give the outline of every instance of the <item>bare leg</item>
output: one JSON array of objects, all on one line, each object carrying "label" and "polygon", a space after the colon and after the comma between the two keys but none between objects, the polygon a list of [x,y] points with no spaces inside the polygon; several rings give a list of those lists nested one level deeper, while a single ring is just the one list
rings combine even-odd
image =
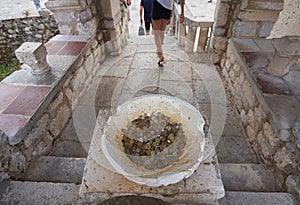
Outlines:
[{"label": "bare leg", "polygon": [[160,31],[162,20],[152,20],[153,29],[154,39],[156,45],[157,51],[157,53],[162,52],[162,47],[161,34],[160,36],[161,31]]},{"label": "bare leg", "polygon": [[[170,21],[171,20],[162,19],[161,22],[159,35],[160,35],[161,42],[161,46],[163,45],[164,37],[164,32],[166,28]],[[162,59],[160,60],[164,59],[163,53],[162,55]],[[161,50],[162,52],[162,49]]]}]

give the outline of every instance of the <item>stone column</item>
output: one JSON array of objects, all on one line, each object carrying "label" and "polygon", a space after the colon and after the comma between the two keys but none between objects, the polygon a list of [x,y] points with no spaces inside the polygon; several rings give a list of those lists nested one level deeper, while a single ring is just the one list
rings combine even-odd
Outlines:
[{"label": "stone column", "polygon": [[90,4],[83,0],[48,0],[45,5],[48,9],[52,11],[57,22],[61,34],[82,35],[91,35],[95,34],[98,26],[96,18],[92,16],[96,11],[92,11],[94,6],[94,10],[96,10],[96,5],[92,0]]},{"label": "stone column", "polygon": [[30,67],[30,70],[32,74],[37,75],[42,74],[50,70],[50,67],[47,62],[46,59],[47,52],[45,47],[42,43],[30,42],[24,42],[15,52],[16,56],[20,62],[25,64]]},{"label": "stone column", "polygon": [[122,48],[126,42],[126,38],[124,34],[126,29],[126,22],[122,16],[120,2],[120,0],[101,0],[98,4],[100,12],[101,18],[100,20],[101,24],[101,28],[103,32],[107,52],[108,52],[112,55],[117,55],[121,53],[122,49]]}]

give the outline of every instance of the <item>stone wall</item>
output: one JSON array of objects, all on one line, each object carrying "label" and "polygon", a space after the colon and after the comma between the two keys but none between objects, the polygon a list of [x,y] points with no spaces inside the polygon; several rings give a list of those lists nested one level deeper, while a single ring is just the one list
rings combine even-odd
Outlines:
[{"label": "stone wall", "polygon": [[24,42],[43,42],[43,43],[47,42],[50,38],[59,33],[57,25],[55,20],[52,15],[48,15],[44,16],[40,16],[15,19],[5,20],[0,21],[0,65],[4,65],[11,62],[16,60],[14,51]]},{"label": "stone wall", "polygon": [[42,105],[45,107],[40,111],[35,113],[30,123],[29,123],[22,129],[27,131],[22,135],[22,139],[18,144],[10,145],[4,133],[0,132],[0,146],[1,150],[0,157],[0,172],[7,172],[12,178],[19,178],[27,167],[29,161],[34,157],[48,154],[52,147],[55,139],[59,138],[61,133],[65,128],[71,117],[74,109],[86,93],[95,77],[99,68],[105,59],[106,55],[103,37],[102,34],[95,39],[91,39],[83,52],[70,67],[66,68],[67,72],[52,89],[52,92],[45,99],[50,102]]},{"label": "stone wall", "polygon": [[46,3],[46,7],[53,12],[55,18],[58,23],[59,30],[62,34],[81,35],[88,35],[97,37],[99,35],[103,35],[104,39],[106,43],[106,50],[113,55],[119,54],[126,43],[126,22],[124,19],[124,13],[122,13],[123,7],[122,9],[123,3],[120,4],[120,0],[103,0],[99,1],[93,0],[85,0],[81,1],[71,0],[66,0],[62,1],[58,0],[50,0]]},{"label": "stone wall", "polygon": [[61,68],[67,72],[52,89],[51,93],[46,98],[47,102],[44,102],[42,110],[36,113],[25,127],[19,143],[11,145],[4,133],[1,137],[0,146],[1,150],[8,150],[0,153],[0,173],[3,172],[9,173],[12,178],[19,178],[27,167],[29,161],[34,157],[48,154],[52,147],[55,139],[59,138],[62,131],[63,131],[70,119],[73,111],[81,100],[85,98],[87,91],[95,78],[98,70],[102,63],[105,59],[107,54],[119,54],[126,42],[126,23],[124,20],[124,14],[119,0],[104,0],[107,2],[114,2],[118,7],[112,9],[108,16],[103,15],[103,11],[108,8],[104,7],[105,1],[85,0],[87,1],[65,0],[63,1],[49,0],[46,5],[54,14],[59,26],[60,32],[71,34],[83,34],[89,37],[89,42],[85,49],[69,68]]},{"label": "stone wall", "polygon": [[270,33],[273,26],[279,15],[279,13],[283,8],[283,0],[243,0],[239,1],[235,0],[219,0],[217,3],[215,15],[215,20],[213,28],[212,44],[212,48],[210,54],[210,60],[216,64],[220,63],[222,55],[226,50],[228,41],[231,37],[246,38],[263,38],[267,37]]},{"label": "stone wall", "polygon": [[276,167],[286,176],[290,176],[286,183],[288,187],[294,177],[299,174],[300,162],[300,157],[299,141],[297,141],[297,137],[292,132],[289,140],[285,140],[281,137],[279,137],[277,130],[274,130],[270,112],[262,99],[263,97],[260,93],[256,84],[250,76],[248,69],[232,44],[229,44],[226,53],[223,55],[221,63],[221,72],[225,80],[226,85],[229,89],[235,104],[238,110],[247,133],[248,139],[255,151],[265,163],[270,164]]}]

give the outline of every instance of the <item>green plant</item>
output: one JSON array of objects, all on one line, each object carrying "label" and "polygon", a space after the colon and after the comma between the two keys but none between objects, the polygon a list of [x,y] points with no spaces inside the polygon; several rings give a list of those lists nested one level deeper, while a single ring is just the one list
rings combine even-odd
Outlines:
[{"label": "green plant", "polygon": [[24,17],[28,17],[30,15],[30,11],[28,10],[26,10],[22,13],[26,16]]},{"label": "green plant", "polygon": [[19,63],[14,62],[12,63],[10,63],[6,65],[0,65],[0,81],[1,81],[6,77],[12,73],[16,70],[17,70],[18,64]]}]

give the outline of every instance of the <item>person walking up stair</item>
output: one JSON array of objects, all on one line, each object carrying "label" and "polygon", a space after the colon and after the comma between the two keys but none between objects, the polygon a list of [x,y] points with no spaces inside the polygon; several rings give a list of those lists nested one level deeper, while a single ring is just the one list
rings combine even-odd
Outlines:
[{"label": "person walking up stair", "polygon": [[[143,24],[143,20],[144,18],[144,22],[146,31],[146,35],[149,35],[150,33],[150,27],[152,19],[152,13],[151,15],[152,9],[152,1],[154,0],[141,0],[140,7],[140,19],[141,25]],[[144,12],[144,16],[143,14]]]},{"label": "person walking up stair", "polygon": [[[163,43],[164,39],[164,32],[167,26],[170,22],[171,14],[171,12],[173,9],[174,0],[153,0],[152,15],[152,23],[153,27],[154,39],[156,46],[157,50],[156,52],[159,58],[158,65],[161,66],[165,63],[162,48]],[[184,19],[184,5],[185,1],[184,0],[180,0],[181,7],[180,22],[181,23],[183,23]]]}]

